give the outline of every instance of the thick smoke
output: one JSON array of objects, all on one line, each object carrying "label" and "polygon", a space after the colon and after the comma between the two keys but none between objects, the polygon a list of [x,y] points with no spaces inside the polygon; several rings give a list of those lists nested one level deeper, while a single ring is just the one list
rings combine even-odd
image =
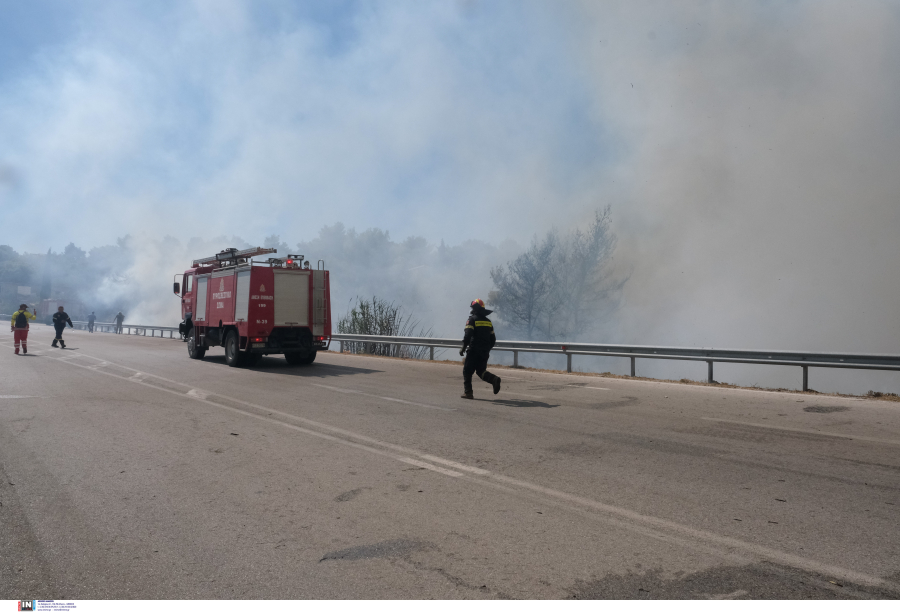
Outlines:
[{"label": "thick smoke", "polygon": [[[900,71],[899,11],[892,4],[803,2],[778,4],[735,3],[641,4],[584,3],[577,12],[583,27],[573,43],[588,81],[593,84],[598,113],[615,118],[630,151],[609,182],[613,193],[627,201],[618,220],[621,256],[634,265],[614,339],[625,342],[701,346],[900,353],[900,289],[895,276],[900,256],[900,174],[895,170],[900,153]],[[814,371],[811,383],[816,389],[897,390],[898,375],[841,373]],[[799,374],[791,369],[718,366],[724,380],[751,383],[798,385]],[[700,377],[701,365],[643,364],[643,372]]]},{"label": "thick smoke", "polygon": [[[509,240],[499,247],[473,239],[457,245],[431,244],[419,236],[393,241],[387,231],[371,229],[360,232],[338,224],[322,228],[315,239],[291,246],[277,234],[252,244],[237,236],[206,239],[194,238],[184,242],[172,237],[125,236],[114,245],[83,250],[72,243],[60,253],[15,255],[7,246],[0,250],[0,279],[34,287],[28,303],[37,303],[43,284],[53,297],[68,298],[83,305],[87,312],[96,311],[102,321],[110,320],[117,310],[122,310],[129,322],[167,326],[176,325],[180,319],[180,299],[172,293],[172,283],[198,258],[213,255],[227,247],[244,248],[261,245],[278,248],[277,256],[304,254],[313,267],[324,266],[332,275],[332,315],[336,319],[344,315],[357,297],[365,299],[375,296],[395,304],[422,321],[435,336],[460,336],[471,299],[487,297],[490,286],[489,270],[495,263],[517,256],[519,246]],[[73,316],[83,317],[80,306]]]},{"label": "thick smoke", "polygon": [[[270,15],[235,1],[224,8],[198,3],[160,9],[108,8],[86,15],[80,33],[43,52],[26,77],[0,78],[0,203],[5,211],[27,211],[28,223],[0,227],[0,243],[35,252],[73,241],[87,250],[128,233],[136,243],[129,290],[136,317],[169,321],[178,301],[168,294],[172,276],[192,258],[235,244],[210,237],[237,233],[249,241],[270,234],[335,271],[335,315],[344,300],[375,293],[409,307],[440,335],[456,334],[457,306],[490,291],[489,268],[511,260],[532,236],[584,225],[596,208],[612,204],[618,263],[632,271],[616,320],[596,333],[594,340],[651,344],[899,353],[900,292],[893,272],[900,258],[900,174],[894,169],[900,153],[900,38],[900,10],[889,2],[698,3],[637,2],[373,4],[332,17]],[[810,384],[819,390],[898,391],[900,375],[813,370]],[[717,379],[746,384],[798,386],[799,370],[717,365]],[[702,378],[703,365],[642,361],[639,374]],[[583,359],[575,367],[625,372],[625,362]]]}]

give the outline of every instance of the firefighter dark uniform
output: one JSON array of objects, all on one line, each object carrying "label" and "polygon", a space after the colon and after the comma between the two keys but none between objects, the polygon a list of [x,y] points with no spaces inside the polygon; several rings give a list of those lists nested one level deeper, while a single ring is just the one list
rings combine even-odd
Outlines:
[{"label": "firefighter dark uniform", "polygon": [[65,343],[62,338],[62,334],[67,324],[71,327],[74,327],[69,315],[62,310],[60,310],[52,316],[52,320],[56,332],[56,336],[52,343],[52,347],[57,347],[57,343],[58,341],[62,348],[65,348]]},{"label": "firefighter dark uniform", "polygon": [[487,316],[493,311],[485,309],[483,301],[479,299],[471,303],[471,314],[466,324],[463,345],[459,355],[466,355],[463,371],[465,392],[461,397],[468,399],[473,399],[472,374],[477,373],[480,378],[493,386],[493,393],[498,394],[502,379],[486,370],[488,360],[496,339],[492,323]]}]

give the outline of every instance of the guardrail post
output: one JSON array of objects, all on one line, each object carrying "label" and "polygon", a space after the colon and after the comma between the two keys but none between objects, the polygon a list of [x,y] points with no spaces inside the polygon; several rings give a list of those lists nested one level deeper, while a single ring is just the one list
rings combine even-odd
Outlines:
[{"label": "guardrail post", "polygon": [[802,389],[804,392],[808,391],[808,366],[802,366]]},{"label": "guardrail post", "polygon": [[516,350],[517,351],[513,351],[514,361],[513,365],[514,369],[519,367],[518,358],[518,351]]},{"label": "guardrail post", "polygon": [[567,372],[571,373],[572,371],[572,356],[571,354],[567,354]]},{"label": "guardrail post", "polygon": [[430,360],[434,360],[434,346],[430,347]]},{"label": "guardrail post", "polygon": [[713,371],[713,361],[709,360],[711,361],[707,361],[708,367],[708,383],[711,384],[714,382]]},{"label": "guardrail post", "polygon": [[343,353],[343,342],[341,341],[339,341],[339,352],[342,353]]},{"label": "guardrail post", "polygon": [[635,377],[635,362],[636,358],[631,356],[630,360],[631,364],[631,377]]}]

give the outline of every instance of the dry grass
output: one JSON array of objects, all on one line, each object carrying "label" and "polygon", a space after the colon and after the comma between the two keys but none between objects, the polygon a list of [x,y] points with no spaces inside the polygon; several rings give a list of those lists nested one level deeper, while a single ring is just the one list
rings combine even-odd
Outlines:
[{"label": "dry grass", "polygon": [[875,399],[879,399],[883,400],[888,401],[900,402],[900,395],[893,393],[884,393],[872,391],[870,390],[865,397]]},{"label": "dry grass", "polygon": [[[613,374],[609,372],[598,373],[588,372],[568,372],[561,370],[544,369],[492,364],[491,369],[499,369],[552,374],[561,374],[594,378],[606,378],[690,385],[694,386],[711,387],[719,389],[738,389],[820,396],[821,397],[840,397],[870,399],[885,401],[900,402],[900,395],[893,393],[886,393],[870,391],[865,395],[861,395],[834,393],[821,393],[811,389],[806,392],[794,389],[782,388],[768,388],[756,386],[742,386],[718,382],[711,383],[683,378],[678,380],[670,379],[661,379]],[[412,359],[400,357],[342,353],[346,356],[361,357],[374,357],[406,361],[422,361],[430,363],[445,364],[461,366],[462,360],[432,360]],[[329,351],[339,354],[335,351]]]}]

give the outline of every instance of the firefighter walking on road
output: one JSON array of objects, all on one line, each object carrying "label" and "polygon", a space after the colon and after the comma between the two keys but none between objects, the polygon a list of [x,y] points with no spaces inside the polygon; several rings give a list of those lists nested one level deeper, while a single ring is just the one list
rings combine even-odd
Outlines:
[{"label": "firefighter walking on road", "polygon": [[465,393],[460,397],[467,399],[473,399],[472,374],[477,373],[480,378],[493,386],[493,394],[499,393],[501,384],[501,378],[486,370],[490,352],[496,342],[496,338],[491,321],[486,317],[493,311],[485,309],[482,299],[476,299],[471,304],[471,314],[466,324],[463,345],[460,351],[461,356],[465,354],[465,358],[463,372]]},{"label": "firefighter walking on road", "polygon": [[27,309],[27,305],[23,303],[16,312],[12,315],[11,324],[11,330],[14,334],[14,349],[15,354],[19,354],[20,350],[20,344],[23,354],[27,354],[27,337],[30,326],[28,321],[36,319],[36,313],[30,313]]},{"label": "firefighter walking on road", "polygon": [[58,342],[62,349],[66,348],[65,342],[63,341],[62,336],[63,331],[67,325],[74,328],[74,326],[68,314],[64,310],[64,306],[59,306],[58,312],[53,315],[52,319],[56,334],[51,346],[56,348]]},{"label": "firefighter walking on road", "polygon": [[125,318],[124,314],[121,311],[115,316],[116,328],[115,334],[122,334],[122,330],[124,318]]},{"label": "firefighter walking on road", "polygon": [[94,328],[94,324],[96,320],[96,317],[93,311],[87,318],[88,324],[88,331],[93,334]]}]

